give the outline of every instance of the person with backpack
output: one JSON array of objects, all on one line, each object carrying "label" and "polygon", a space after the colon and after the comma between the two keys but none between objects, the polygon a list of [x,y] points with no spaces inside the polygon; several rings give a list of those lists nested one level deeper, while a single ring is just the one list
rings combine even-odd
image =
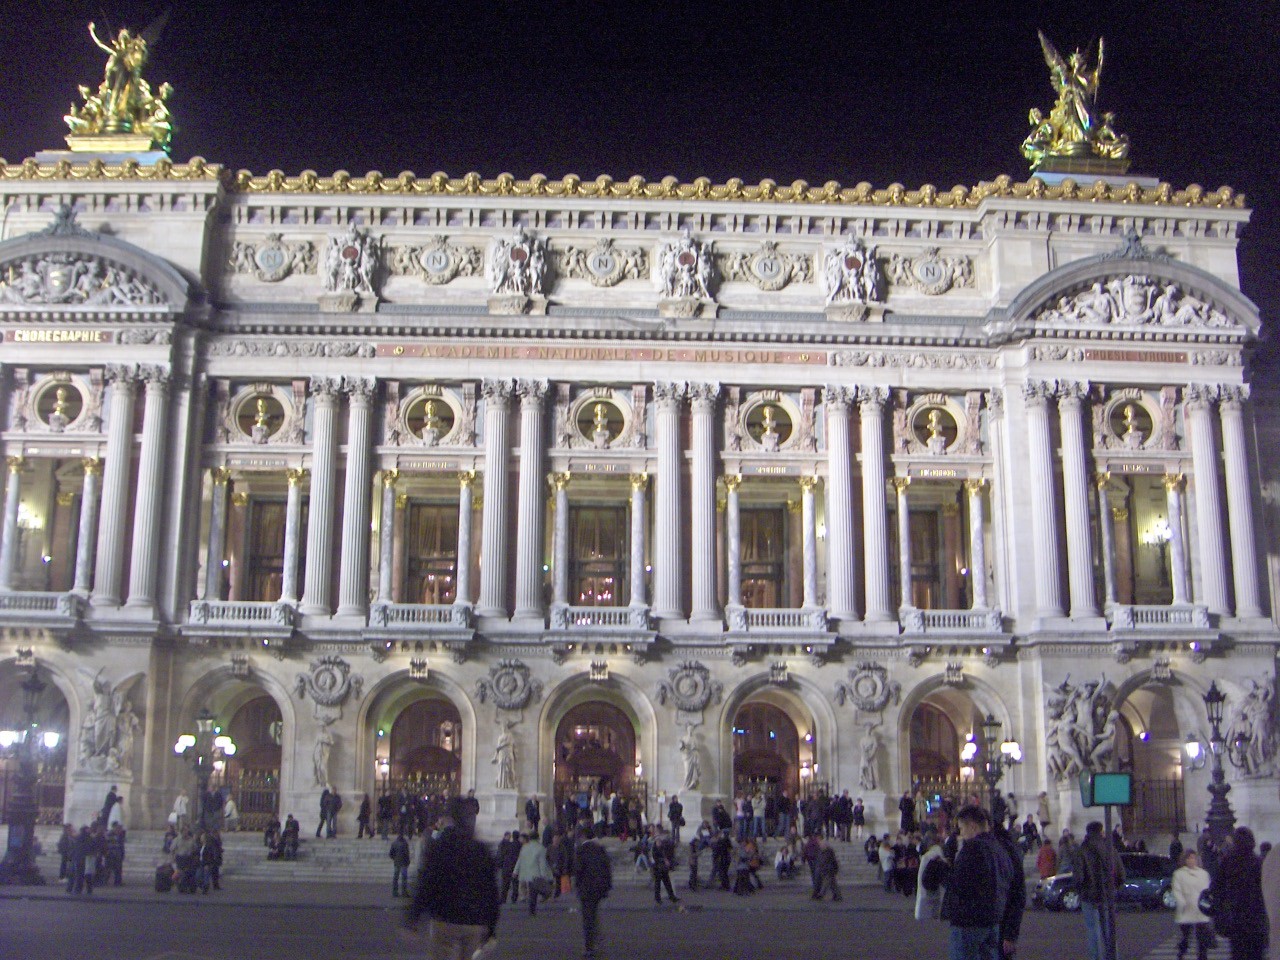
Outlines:
[{"label": "person with backpack", "polygon": [[612,886],[611,866],[608,855],[595,840],[592,828],[586,825],[581,832],[581,840],[575,852],[575,880],[580,901],[584,941],[584,960],[594,960],[599,931],[598,914],[600,902],[608,896]]},{"label": "person with backpack", "polygon": [[925,852],[920,859],[914,916],[919,921],[928,919],[937,920],[939,916],[945,883],[950,870],[950,864],[945,856],[936,831],[931,830],[925,833]]},{"label": "person with backpack", "polygon": [[397,837],[391,844],[388,854],[393,864],[393,897],[406,897],[410,895],[408,878],[411,855],[409,842],[403,833],[398,833]]}]

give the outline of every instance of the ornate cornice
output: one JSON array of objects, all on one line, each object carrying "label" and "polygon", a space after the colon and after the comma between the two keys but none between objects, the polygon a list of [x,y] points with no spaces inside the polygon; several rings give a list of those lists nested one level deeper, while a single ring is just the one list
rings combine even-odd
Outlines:
[{"label": "ornate cornice", "polygon": [[221,165],[207,163],[204,158],[196,156],[185,163],[175,163],[167,158],[161,158],[153,164],[143,164],[133,159],[128,159],[119,164],[109,164],[97,158],[78,164],[65,159],[50,163],[42,163],[29,157],[17,166],[0,159],[0,180],[23,180],[28,181],[51,180],[137,180],[160,181],[204,181],[229,180],[228,171]]}]

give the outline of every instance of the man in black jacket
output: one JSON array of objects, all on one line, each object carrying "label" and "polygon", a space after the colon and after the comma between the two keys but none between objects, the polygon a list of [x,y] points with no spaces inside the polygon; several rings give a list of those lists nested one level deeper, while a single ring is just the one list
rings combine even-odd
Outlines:
[{"label": "man in black jacket", "polygon": [[1012,866],[1001,844],[990,832],[991,820],[984,809],[970,804],[959,811],[957,818],[962,843],[955,859],[946,887],[941,909],[941,918],[951,923],[949,957],[953,960],[997,960],[1000,954],[1001,923],[1004,918],[1013,876]]},{"label": "man in black jacket", "polygon": [[1000,936],[1002,952],[1005,957],[1012,957],[1016,951],[1016,944],[1019,937],[1022,919],[1026,904],[1026,884],[1022,851],[1013,837],[1003,824],[994,824],[992,834],[1000,844],[1010,861],[1012,876],[1004,913],[1000,923]]},{"label": "man in black jacket", "polygon": [[514,880],[514,874],[522,844],[518,833],[506,832],[498,846],[497,853],[498,866],[501,874],[501,885],[499,895],[499,903],[505,903],[509,891],[512,904],[518,902],[519,882]]},{"label": "man in black jacket", "polygon": [[681,838],[680,829],[685,823],[683,816],[683,805],[681,804],[677,795],[673,795],[668,806],[668,816],[671,826],[671,839],[675,844],[679,844]]},{"label": "man in black jacket", "polygon": [[1080,868],[1080,888],[1081,910],[1085,923],[1090,960],[1116,960],[1116,895],[1125,878],[1124,868],[1112,844],[1104,834],[1104,825],[1099,821],[1091,821],[1086,828],[1086,836],[1080,848],[1076,863]]},{"label": "man in black jacket", "polygon": [[580,842],[575,853],[575,882],[580,900],[584,940],[584,957],[590,960],[595,957],[596,943],[598,932],[598,910],[600,901],[608,896],[612,886],[611,867],[608,855],[594,839],[592,827],[586,824],[582,829]]},{"label": "man in black jacket", "polygon": [[494,937],[499,914],[499,903],[495,862],[484,844],[474,840],[458,821],[467,815],[465,801],[450,801],[446,815],[440,819],[441,833],[424,847],[416,891],[407,912],[402,937],[412,943],[421,917],[426,914],[430,921],[428,936],[428,957],[437,960],[458,956],[470,957],[488,939]]}]

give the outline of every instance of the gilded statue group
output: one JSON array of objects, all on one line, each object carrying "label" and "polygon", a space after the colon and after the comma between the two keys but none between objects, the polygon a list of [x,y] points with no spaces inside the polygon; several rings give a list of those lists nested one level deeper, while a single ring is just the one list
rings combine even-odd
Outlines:
[{"label": "gilded statue group", "polygon": [[81,106],[72,105],[65,119],[73,136],[94,136],[130,134],[149,137],[152,148],[168,152],[172,137],[172,118],[166,102],[172,93],[171,84],[164,83],[153,93],[149,84],[141,75],[149,57],[149,47],[154,41],[161,25],[155,25],[136,35],[123,28],[114,37],[105,42],[98,34],[94,23],[89,23],[89,32],[96,45],[108,55],[103,78],[95,94],[85,85],[78,86],[83,102]]}]

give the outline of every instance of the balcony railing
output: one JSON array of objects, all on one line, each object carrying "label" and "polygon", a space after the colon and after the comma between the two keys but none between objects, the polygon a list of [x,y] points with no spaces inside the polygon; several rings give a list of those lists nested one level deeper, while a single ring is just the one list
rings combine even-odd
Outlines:
[{"label": "balcony railing", "polygon": [[1002,615],[999,610],[991,609],[940,610],[909,608],[900,612],[900,620],[904,633],[913,634],[925,633],[982,634],[1000,633],[1003,629]]},{"label": "balcony railing", "polygon": [[433,604],[377,603],[370,608],[370,623],[375,626],[404,628],[409,627],[471,627],[472,613],[470,606],[457,604]]},{"label": "balcony railing", "polygon": [[650,630],[651,626],[648,609],[644,607],[618,606],[587,606],[553,605],[550,612],[550,621],[552,629],[567,629],[575,627],[587,627],[638,630]]},{"label": "balcony railing", "polygon": [[7,613],[48,618],[57,617],[75,619],[83,617],[85,598],[78,594],[28,591],[21,592],[0,592],[0,614]]},{"label": "balcony railing", "polygon": [[730,631],[737,632],[767,631],[807,633],[826,632],[828,628],[826,610],[818,608],[751,608],[730,606],[725,610]]},{"label": "balcony railing", "polygon": [[1107,613],[1113,630],[1156,630],[1174,628],[1201,629],[1211,629],[1207,608],[1201,605],[1113,605]]},{"label": "balcony railing", "polygon": [[295,610],[290,604],[279,602],[249,601],[212,601],[200,600],[191,602],[189,616],[192,624],[213,626],[254,625],[291,628],[294,624]]}]

